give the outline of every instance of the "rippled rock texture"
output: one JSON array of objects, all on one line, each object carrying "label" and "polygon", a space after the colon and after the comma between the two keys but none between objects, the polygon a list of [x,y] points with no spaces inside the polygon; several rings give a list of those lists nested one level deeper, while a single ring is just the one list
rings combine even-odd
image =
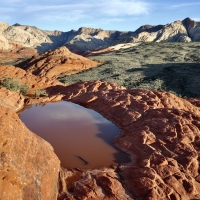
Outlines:
[{"label": "rippled rock texture", "polygon": [[[79,169],[75,170],[60,169],[59,177],[58,179],[59,163],[57,158],[52,152],[51,146],[38,137],[30,133],[20,121],[16,115],[7,108],[2,107],[1,118],[1,134],[2,139],[1,152],[5,152],[1,156],[1,170],[3,185],[7,188],[14,187],[5,195],[2,191],[1,196],[9,199],[7,194],[15,196],[19,199],[19,195],[27,195],[25,199],[31,199],[29,195],[37,191],[40,196],[33,199],[51,199],[41,195],[56,196],[54,191],[58,191],[58,200],[71,199],[132,199],[136,200],[145,199],[149,200],[160,199],[179,200],[200,199],[199,152],[200,154],[200,108],[196,107],[198,99],[191,101],[193,103],[166,92],[143,90],[138,89],[134,90],[128,90],[122,86],[118,86],[112,83],[97,81],[91,82],[81,82],[73,85],[65,86],[52,86],[47,89],[51,96],[40,99],[29,99],[28,103],[45,102],[53,98],[71,101],[95,110],[116,124],[121,130],[120,135],[114,139],[114,144],[121,149],[129,154],[131,158],[131,162],[120,165],[116,167],[90,170],[83,172]],[[21,183],[25,180],[21,178],[22,174],[28,183],[28,189]],[[70,182],[70,178],[78,174],[78,178]],[[59,188],[57,189],[55,185],[58,181]],[[7,179],[3,177],[16,177]],[[30,153],[26,154],[28,148]],[[26,137],[26,144],[23,138]],[[11,145],[8,149],[6,145]],[[3,176],[5,171],[7,176]],[[14,142],[5,142],[10,140]],[[13,127],[18,127],[17,130]]]},{"label": "rippled rock texture", "polygon": [[[122,183],[123,187],[131,193],[133,199],[200,199],[199,155],[200,133],[200,109],[186,100],[169,93],[163,92],[143,90],[126,90],[125,88],[109,83],[97,81],[98,82],[85,82],[72,85],[63,88],[64,99],[80,104],[93,109],[99,112],[114,123],[121,128],[121,133],[114,141],[115,145],[131,155],[131,163],[120,165],[118,169],[120,177],[118,181]],[[74,184],[74,191],[77,191],[78,184],[83,184],[82,179]],[[84,183],[86,188],[87,183],[86,180]]]}]

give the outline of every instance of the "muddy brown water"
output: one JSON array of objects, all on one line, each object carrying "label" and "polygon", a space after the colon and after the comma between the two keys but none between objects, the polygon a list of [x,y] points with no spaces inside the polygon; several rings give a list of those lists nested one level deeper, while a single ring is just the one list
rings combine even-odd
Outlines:
[{"label": "muddy brown water", "polygon": [[70,168],[91,169],[101,167],[108,167],[113,164],[123,163],[129,161],[128,155],[115,147],[112,142],[114,138],[118,135],[120,131],[118,127],[98,113],[92,110],[88,109],[76,104],[64,101],[44,104],[37,104],[25,107],[25,109],[18,114],[20,118],[30,130],[49,142],[53,147],[55,152],[61,161],[61,165],[64,167]]}]

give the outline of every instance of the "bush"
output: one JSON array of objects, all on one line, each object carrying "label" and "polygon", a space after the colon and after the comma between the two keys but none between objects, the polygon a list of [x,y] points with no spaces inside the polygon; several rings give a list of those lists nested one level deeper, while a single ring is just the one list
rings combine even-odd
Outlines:
[{"label": "bush", "polygon": [[44,89],[39,89],[41,90],[36,90],[35,92],[35,96],[38,97],[48,97],[48,94],[46,90]]},{"label": "bush", "polygon": [[29,91],[30,87],[28,84],[22,84],[20,87],[20,94],[25,94]]},{"label": "bush", "polygon": [[0,82],[0,86],[1,84],[4,88],[5,87],[10,90],[18,92],[21,94],[26,94],[28,92],[30,88],[28,84],[24,84],[20,85],[19,82],[18,78],[17,77],[11,78],[7,76],[4,76],[2,81]]}]

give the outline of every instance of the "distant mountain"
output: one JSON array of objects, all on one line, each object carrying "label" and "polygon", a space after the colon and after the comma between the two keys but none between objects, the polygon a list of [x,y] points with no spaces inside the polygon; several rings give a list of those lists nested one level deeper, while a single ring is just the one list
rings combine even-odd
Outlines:
[{"label": "distant mountain", "polygon": [[13,43],[19,45],[23,47],[31,47],[35,49],[39,52],[44,52],[48,50],[57,48],[62,46],[66,46],[69,50],[75,53],[82,54],[88,51],[103,49],[115,45],[125,43],[132,43],[144,41],[151,42],[193,42],[200,41],[200,23],[190,19],[191,18],[187,18],[181,21],[179,20],[169,24],[152,26],[153,25],[146,25],[142,26],[135,31],[125,32],[115,31],[111,31],[100,29],[87,28],[83,27],[76,30],[72,30],[68,32],[56,31],[49,31],[38,29],[37,27],[31,26],[21,25],[17,23],[12,26],[6,23],[0,22],[0,49],[9,49],[13,48]]}]

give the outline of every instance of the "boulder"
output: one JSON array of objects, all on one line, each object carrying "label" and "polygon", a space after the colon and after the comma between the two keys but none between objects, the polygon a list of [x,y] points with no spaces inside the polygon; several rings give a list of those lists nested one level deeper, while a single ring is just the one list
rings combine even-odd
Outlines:
[{"label": "boulder", "polygon": [[7,107],[0,105],[1,112],[0,115],[0,198],[4,200],[9,200],[13,199],[18,200],[22,199],[25,200],[34,200],[38,199],[45,200],[55,200],[57,197],[58,189],[57,185],[58,175],[60,168],[60,162],[55,154],[51,145],[27,129],[25,125],[21,121],[18,116],[14,111]]}]

